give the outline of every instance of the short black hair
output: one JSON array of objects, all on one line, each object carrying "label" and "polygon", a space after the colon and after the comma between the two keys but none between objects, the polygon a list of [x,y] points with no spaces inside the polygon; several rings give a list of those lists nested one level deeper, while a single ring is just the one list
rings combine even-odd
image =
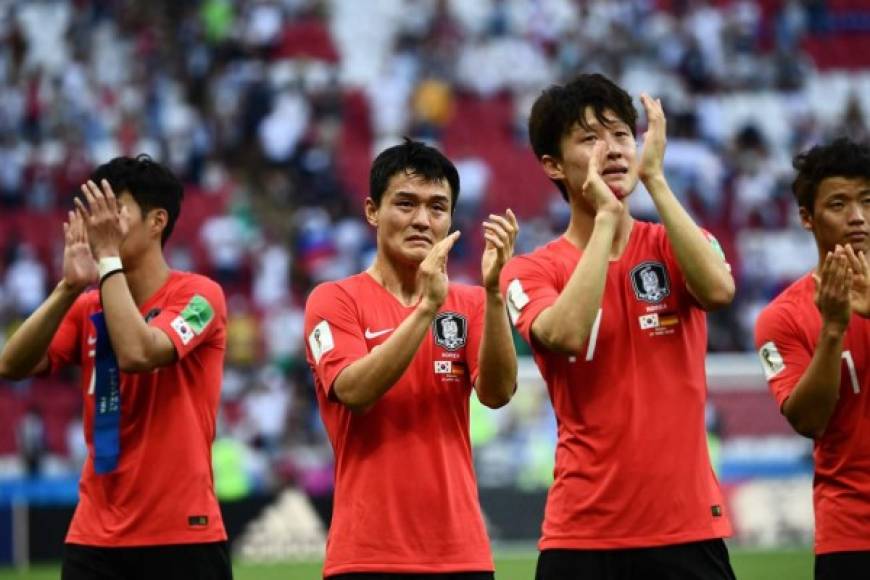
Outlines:
[{"label": "short black hair", "polygon": [[[565,85],[552,85],[542,92],[533,105],[528,123],[528,130],[532,149],[539,160],[547,155],[561,160],[561,140],[577,124],[584,128],[588,128],[585,116],[586,108],[591,108],[597,120],[603,125],[609,124],[605,116],[605,110],[610,110],[629,127],[635,137],[638,114],[628,93],[605,76],[597,74],[580,74]],[[563,196],[567,201],[567,191],[563,182],[554,180]]]},{"label": "short black hair", "polygon": [[794,157],[793,166],[797,173],[792,185],[792,190],[799,207],[806,208],[812,215],[816,195],[819,186],[824,179],[831,177],[858,178],[870,180],[870,147],[865,143],[860,143],[841,137],[826,145],[818,145]]},{"label": "short black hair", "polygon": [[167,224],[162,232],[161,245],[165,245],[171,234],[180,213],[184,190],[182,183],[168,168],[156,162],[148,154],[141,154],[135,157],[117,157],[96,168],[89,178],[99,185],[101,181],[106,178],[116,195],[121,195],[125,191],[129,192],[144,214],[153,209],[164,209],[168,215]]},{"label": "short black hair", "polygon": [[446,180],[451,189],[451,214],[455,210],[460,191],[460,183],[458,171],[452,162],[438,150],[421,142],[405,137],[404,142],[386,149],[377,156],[372,165],[370,172],[370,190],[369,194],[376,206],[380,206],[383,195],[386,191],[391,178],[400,172],[404,172],[416,176],[429,183]]}]

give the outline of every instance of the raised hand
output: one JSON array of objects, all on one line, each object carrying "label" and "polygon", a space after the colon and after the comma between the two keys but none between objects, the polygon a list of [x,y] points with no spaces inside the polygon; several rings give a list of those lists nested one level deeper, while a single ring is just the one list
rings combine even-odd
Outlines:
[{"label": "raised hand", "polygon": [[63,281],[73,290],[80,292],[90,285],[96,283],[98,279],[98,268],[90,248],[83,218],[79,212],[71,210],[68,214],[68,221],[63,223],[64,234]]},{"label": "raised hand", "polygon": [[602,213],[610,213],[616,216],[624,211],[624,205],[601,177],[600,168],[604,162],[606,143],[602,140],[598,140],[595,144],[588,164],[586,180],[583,185],[583,196],[595,211],[596,215]]},{"label": "raised hand", "polygon": [[663,176],[663,162],[666,143],[666,120],[660,99],[653,99],[645,93],[641,93],[641,101],[647,114],[648,127],[644,137],[644,141],[639,164],[639,176],[642,181]]},{"label": "raised hand", "polygon": [[448,281],[446,269],[448,253],[461,233],[456,231],[434,244],[427,256],[420,264],[418,271],[418,280],[423,290],[421,300],[424,305],[436,311],[440,308],[446,298],[448,289]]},{"label": "raised hand", "polygon": [[865,318],[870,318],[870,267],[866,256],[862,250],[856,254],[852,246],[847,244],[845,247],[845,253],[848,260],[849,266],[853,273],[850,291],[850,304],[853,312]]},{"label": "raised hand", "polygon": [[844,331],[848,325],[851,314],[850,296],[853,278],[853,274],[845,251],[842,246],[837,245],[834,252],[828,252],[822,265],[820,273],[812,275],[816,282],[815,301],[823,320],[823,324],[833,324]]},{"label": "raised hand", "polygon": [[485,245],[481,261],[482,279],[483,285],[487,291],[497,291],[499,287],[499,277],[502,269],[513,254],[514,245],[519,228],[517,220],[511,209],[507,209],[505,216],[490,214],[489,220],[483,222]]},{"label": "raised hand", "polygon": [[120,252],[120,246],[127,233],[127,223],[122,219],[115,195],[108,181],[102,180],[102,190],[91,180],[81,186],[81,190],[87,202],[87,208],[80,198],[75,198],[75,202],[84,219],[88,236],[94,256],[98,259],[108,256],[118,256]]}]

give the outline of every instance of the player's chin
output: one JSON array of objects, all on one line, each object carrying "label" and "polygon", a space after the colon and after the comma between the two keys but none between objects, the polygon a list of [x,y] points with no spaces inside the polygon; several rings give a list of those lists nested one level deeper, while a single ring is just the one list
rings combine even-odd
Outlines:
[{"label": "player's chin", "polygon": [[851,236],[841,241],[841,245],[849,245],[856,254],[862,252],[867,255],[869,246],[867,236],[857,236],[851,237]]},{"label": "player's chin", "polygon": [[609,188],[618,199],[621,200],[627,197],[633,190],[636,183],[636,179],[633,179],[631,175],[627,175],[616,179],[609,179],[605,181]]}]

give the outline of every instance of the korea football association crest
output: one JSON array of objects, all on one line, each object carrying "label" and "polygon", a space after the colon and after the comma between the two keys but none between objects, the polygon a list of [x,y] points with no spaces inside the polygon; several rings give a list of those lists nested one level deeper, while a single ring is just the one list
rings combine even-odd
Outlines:
[{"label": "korea football association crest", "polygon": [[670,294],[670,284],[665,266],[661,263],[657,262],[643,262],[632,269],[630,275],[631,280],[634,292],[637,298],[642,301],[653,304],[660,302]]},{"label": "korea football association crest", "polygon": [[433,331],[436,344],[449,351],[455,351],[460,349],[466,345],[468,327],[467,320],[464,316],[457,313],[449,312],[438,313],[433,323]]}]

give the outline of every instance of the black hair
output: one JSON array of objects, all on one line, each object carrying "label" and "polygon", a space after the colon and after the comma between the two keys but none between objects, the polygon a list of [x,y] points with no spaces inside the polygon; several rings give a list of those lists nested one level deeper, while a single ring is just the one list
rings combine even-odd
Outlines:
[{"label": "black hair", "polygon": [[372,165],[370,172],[370,190],[369,194],[376,206],[380,206],[383,195],[386,191],[391,178],[400,172],[404,172],[418,177],[429,183],[446,180],[449,185],[451,193],[451,213],[455,210],[460,191],[460,184],[458,172],[453,163],[440,151],[421,142],[412,140],[405,136],[404,142],[386,149],[377,156]]},{"label": "black hair", "polygon": [[117,157],[96,168],[90,178],[99,186],[101,180],[106,179],[117,196],[128,191],[144,214],[153,209],[164,209],[168,215],[167,223],[162,233],[161,245],[165,245],[172,232],[180,212],[183,195],[183,186],[180,180],[166,167],[156,162],[148,154],[141,154],[135,157]]},{"label": "black hair", "polygon": [[805,208],[812,215],[816,195],[820,183],[825,179],[831,177],[860,178],[870,180],[870,147],[865,143],[858,143],[842,136],[827,145],[818,145],[794,157],[793,166],[797,173],[792,185],[792,191],[799,206]]},{"label": "black hair", "polygon": [[[529,138],[535,155],[540,159],[547,155],[561,160],[561,140],[577,124],[588,130],[585,113],[590,107],[598,122],[606,126],[609,122],[605,115],[606,110],[612,111],[618,119],[626,123],[634,136],[636,135],[637,112],[628,93],[602,74],[583,74],[576,77],[565,85],[552,85],[541,93],[533,105],[528,123]],[[563,182],[554,180],[562,195],[567,201],[567,191]]]}]

